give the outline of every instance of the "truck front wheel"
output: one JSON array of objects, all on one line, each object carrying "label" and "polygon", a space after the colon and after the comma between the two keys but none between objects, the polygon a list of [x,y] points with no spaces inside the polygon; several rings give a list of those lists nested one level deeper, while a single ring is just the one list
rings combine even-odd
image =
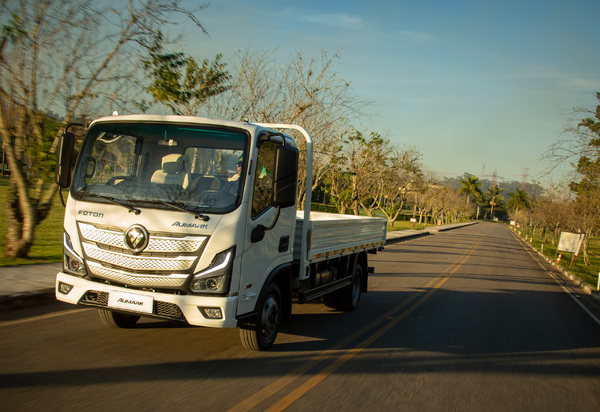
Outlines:
[{"label": "truck front wheel", "polygon": [[132,328],[137,322],[140,318],[140,316],[121,313],[103,309],[98,309],[99,315],[104,324],[116,328]]},{"label": "truck front wheel", "polygon": [[256,321],[252,324],[245,324],[240,326],[240,338],[244,347],[251,350],[260,351],[269,349],[273,344],[278,333],[282,316],[282,295],[278,285],[275,283],[270,283],[262,300],[258,306],[258,313],[256,317]]}]

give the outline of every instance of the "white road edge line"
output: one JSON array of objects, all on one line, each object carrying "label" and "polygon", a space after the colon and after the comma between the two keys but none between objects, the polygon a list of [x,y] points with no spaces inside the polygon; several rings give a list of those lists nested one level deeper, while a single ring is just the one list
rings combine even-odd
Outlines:
[{"label": "white road edge line", "polygon": [[536,261],[542,268],[542,269],[546,271],[555,281],[578,305],[600,326],[600,319],[599,319],[588,309],[582,304],[572,292],[568,290],[561,284],[553,273],[544,268],[540,262],[536,259]]},{"label": "white road edge line", "polygon": [[573,293],[564,287],[558,280],[554,274],[544,267],[532,252],[522,244],[521,245],[524,249],[533,259],[557,284],[559,286],[591,317],[593,321],[600,326],[600,320],[576,298]]}]

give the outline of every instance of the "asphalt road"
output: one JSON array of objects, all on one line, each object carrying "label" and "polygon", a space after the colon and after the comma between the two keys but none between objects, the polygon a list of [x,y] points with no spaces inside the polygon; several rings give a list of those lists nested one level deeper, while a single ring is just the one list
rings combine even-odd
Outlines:
[{"label": "asphalt road", "polygon": [[359,308],[353,313],[334,312],[319,304],[294,305],[293,323],[284,327],[271,351],[261,353],[245,351],[239,342],[237,330],[219,330],[190,327],[149,319],[130,330],[111,329],[102,325],[95,310],[57,304],[0,313],[0,408],[5,411],[40,410],[178,410],[211,411],[240,410],[341,411],[453,410],[468,411],[509,410],[530,411],[600,411],[600,315],[597,308],[546,267],[502,225],[480,224],[385,247],[386,251],[370,258],[376,272],[370,279],[370,293],[364,294]]}]

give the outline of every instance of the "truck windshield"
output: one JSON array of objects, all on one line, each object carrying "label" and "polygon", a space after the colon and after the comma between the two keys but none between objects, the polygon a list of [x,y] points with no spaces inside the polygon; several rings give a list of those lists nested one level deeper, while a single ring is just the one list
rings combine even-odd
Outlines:
[{"label": "truck windshield", "polygon": [[102,201],[103,197],[129,205],[135,204],[139,207],[169,208],[165,203],[175,204],[182,209],[195,213],[226,213],[238,206],[241,197],[245,165],[244,161],[248,138],[245,131],[194,125],[177,125],[161,123],[99,123],[91,127],[82,148],[74,173],[71,193],[75,198]]}]

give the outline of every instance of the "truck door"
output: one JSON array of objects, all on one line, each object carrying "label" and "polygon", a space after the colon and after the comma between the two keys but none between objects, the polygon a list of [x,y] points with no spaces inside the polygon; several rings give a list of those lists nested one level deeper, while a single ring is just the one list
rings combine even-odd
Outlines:
[{"label": "truck door", "polygon": [[[242,272],[240,288],[240,299],[238,307],[238,314],[243,314],[254,310],[258,296],[266,278],[276,266],[286,259],[286,252],[291,251],[292,245],[282,252],[280,246],[281,242],[285,242],[284,236],[291,236],[291,225],[289,216],[282,220],[282,214],[289,215],[287,209],[279,215],[277,208],[272,205],[273,193],[273,175],[275,163],[275,148],[280,144],[266,139],[260,143],[254,175],[249,181],[252,185],[251,205],[249,215],[249,219],[244,240],[244,250],[242,262]],[[259,225],[267,229],[262,237],[255,234],[254,239],[252,234]]]}]

